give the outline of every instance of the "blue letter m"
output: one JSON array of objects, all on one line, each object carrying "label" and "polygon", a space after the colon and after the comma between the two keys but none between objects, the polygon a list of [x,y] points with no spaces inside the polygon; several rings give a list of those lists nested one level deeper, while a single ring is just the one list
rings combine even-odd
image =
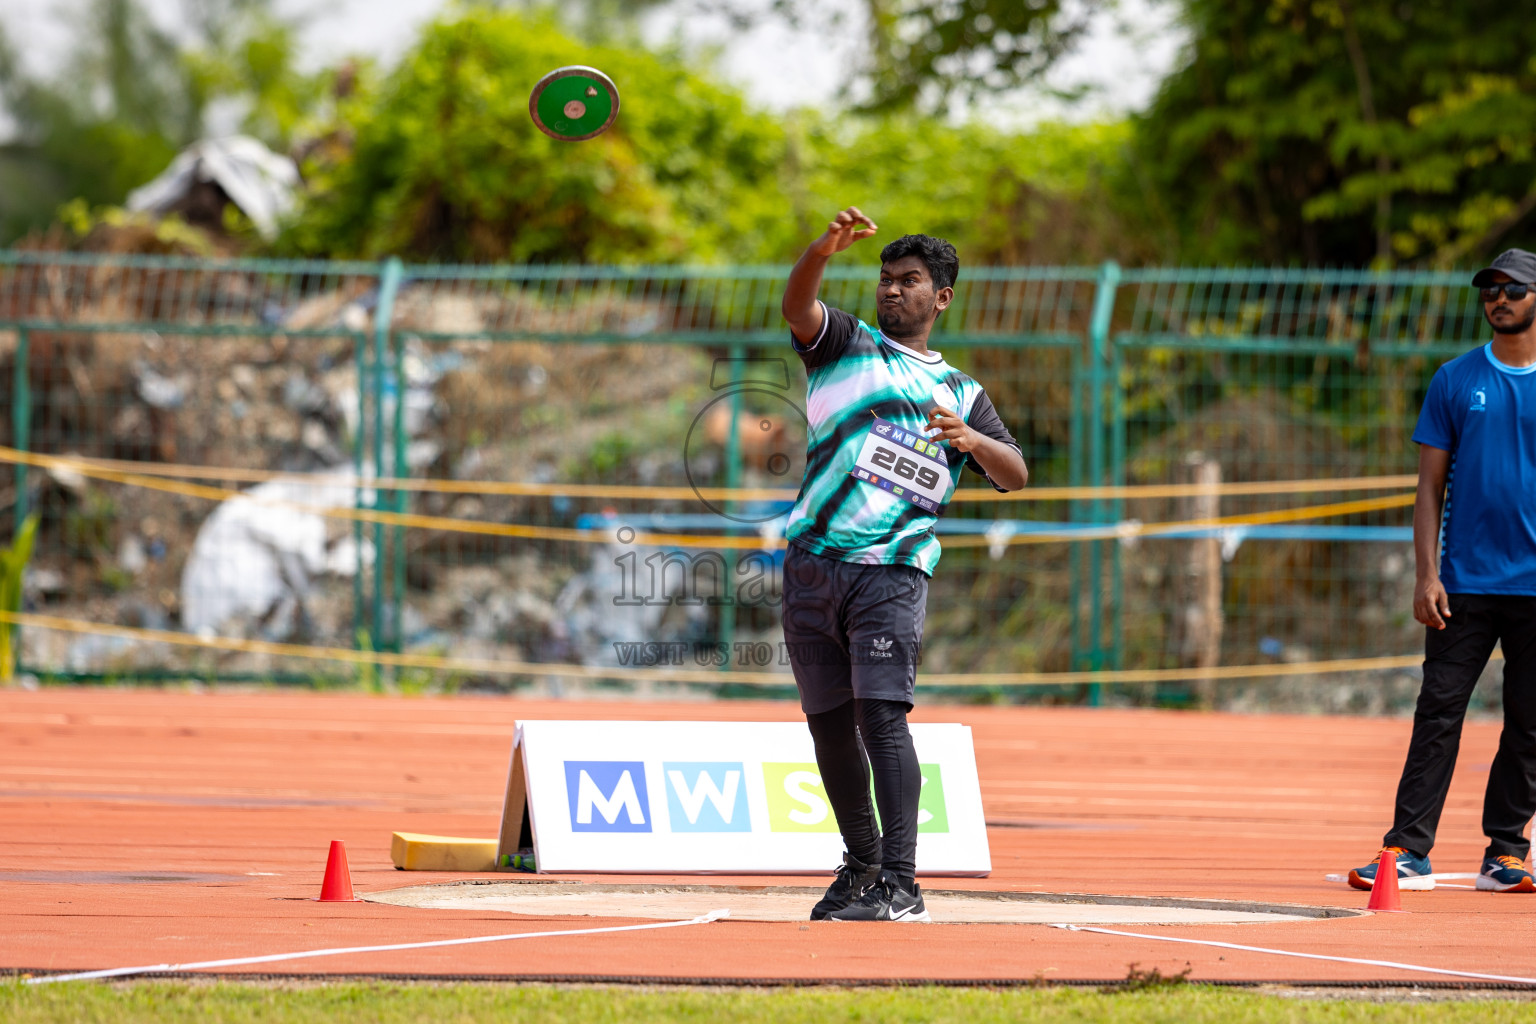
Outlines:
[{"label": "blue letter m", "polygon": [[565,771],[572,832],[650,832],[649,805],[643,762],[625,761],[566,761]]}]

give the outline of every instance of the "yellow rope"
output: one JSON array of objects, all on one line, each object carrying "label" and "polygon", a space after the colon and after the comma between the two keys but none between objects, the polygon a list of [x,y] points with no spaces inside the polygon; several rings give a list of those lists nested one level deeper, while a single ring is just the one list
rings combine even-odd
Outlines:
[{"label": "yellow rope", "polygon": [[[710,684],[791,685],[794,679],[787,673],[709,669],[603,667],[366,651],[235,638],[205,637],[171,631],[134,628],[40,614],[0,611],[0,623],[239,653],[249,653],[391,667],[510,676],[556,676],[591,679],[627,679]],[[980,673],[926,673],[918,676],[919,687],[1040,686],[1097,683],[1138,683],[1269,678],[1406,668],[1420,664],[1422,656],[1410,655],[1307,662],[1216,667],[1204,669],[1143,669],[1055,672]]]},{"label": "yellow rope", "polygon": [[[94,478],[169,493],[218,501],[242,499],[266,506],[292,508],[328,518],[492,536],[607,544],[615,539],[611,529],[590,530],[503,523],[365,509],[327,507],[279,499],[262,498],[243,491],[150,477],[67,458],[22,452],[0,446],[0,460],[47,468],[63,467]],[[1154,536],[1194,529],[1258,525],[1334,517],[1412,505],[1415,495],[1407,494],[1265,512],[1152,524],[1132,522],[1089,524],[1074,529],[1010,535],[1004,546],[1039,544],[1085,539],[1082,529],[1102,530],[1109,539]],[[629,543],[652,547],[754,550],[775,550],[786,546],[783,538],[736,536],[709,536],[635,531]],[[948,536],[943,543],[948,548],[984,547],[994,544],[983,535]]]},{"label": "yellow rope", "polygon": [[[958,489],[951,502],[1011,502],[1174,497],[1206,495],[1243,496],[1371,490],[1392,490],[1415,486],[1417,477],[1410,475],[1222,483],[1217,485],[1177,484],[1035,487],[1013,492],[998,492],[989,488],[973,487]],[[796,490],[779,488],[698,488],[670,486],[596,485],[391,478],[370,478],[363,482],[366,487],[392,491],[499,496],[563,496],[589,498],[675,500],[794,500]],[[352,483],[353,478],[323,473],[311,474],[237,468],[139,462],[72,456],[41,456],[0,446],[0,462],[36,464],[29,457],[59,460],[48,465],[63,465],[86,474],[88,466],[148,477],[264,482],[280,478],[312,481],[316,484]]]},{"label": "yellow rope", "polygon": [[[279,499],[265,498],[241,491],[179,481],[159,479],[56,457],[36,455],[0,447],[0,462],[9,461],[46,468],[63,467],[94,478],[167,493],[218,501],[241,499],[265,506],[296,509],[327,518],[493,536],[595,543],[611,542],[614,538],[612,530],[587,530],[502,523],[365,509],[329,507]],[[751,537],[704,537],[636,531],[632,543],[649,546],[751,549],[763,549],[783,545]],[[372,489],[371,485],[356,483],[356,489]]]},{"label": "yellow rope", "polygon": [[[1262,525],[1343,516],[1397,507],[1412,506],[1416,496],[1409,494],[1265,512],[1152,524],[1129,522],[1101,524],[1084,524],[1085,528],[1101,529],[1109,539],[1125,539],[1181,532],[1188,530]],[[1005,540],[1007,546],[1102,538],[1084,538],[1081,533],[1058,531],[1043,531],[1038,533],[1014,534]],[[993,543],[984,535],[945,536],[942,543],[946,549],[984,547]]]}]

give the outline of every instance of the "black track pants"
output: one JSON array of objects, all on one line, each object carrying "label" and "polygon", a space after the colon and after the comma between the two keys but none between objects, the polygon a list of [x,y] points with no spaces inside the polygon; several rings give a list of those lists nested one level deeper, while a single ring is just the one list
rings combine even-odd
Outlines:
[{"label": "black track pants", "polygon": [[1383,843],[1427,856],[1433,844],[1459,750],[1463,720],[1472,693],[1497,641],[1505,654],[1503,693],[1504,725],[1488,777],[1483,810],[1483,829],[1489,840],[1486,856],[1512,855],[1524,859],[1531,845],[1522,833],[1536,811],[1536,597],[1456,594],[1449,597],[1452,614],[1444,630],[1427,630],[1423,681],[1418,700],[1408,754],[1397,793],[1394,825]]},{"label": "black track pants", "polygon": [[[904,702],[878,699],[853,699],[829,711],[807,715],[823,783],[849,853],[864,863],[878,862],[907,883],[914,878],[921,771],[907,722],[908,705]],[[870,795],[871,770],[874,783],[874,801]],[[880,809],[877,823],[875,805]],[[885,826],[882,840],[880,824]]]}]

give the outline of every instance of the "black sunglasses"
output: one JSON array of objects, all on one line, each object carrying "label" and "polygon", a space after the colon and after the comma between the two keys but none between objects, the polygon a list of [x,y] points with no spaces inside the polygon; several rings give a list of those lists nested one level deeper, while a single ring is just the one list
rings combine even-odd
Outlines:
[{"label": "black sunglasses", "polygon": [[1518,302],[1524,299],[1531,291],[1531,286],[1522,283],[1509,282],[1480,288],[1481,299],[1485,303],[1497,302],[1501,289],[1510,301]]}]

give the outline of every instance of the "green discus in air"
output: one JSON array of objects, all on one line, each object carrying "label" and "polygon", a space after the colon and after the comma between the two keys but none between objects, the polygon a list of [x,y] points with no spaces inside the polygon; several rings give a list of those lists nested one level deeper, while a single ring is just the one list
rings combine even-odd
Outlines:
[{"label": "green discus in air", "polygon": [[530,114],[536,126],[547,135],[563,141],[579,141],[592,138],[607,130],[618,114],[620,102],[617,88],[604,72],[586,66],[567,66],[553,70],[541,78],[532,91],[529,103]]}]

